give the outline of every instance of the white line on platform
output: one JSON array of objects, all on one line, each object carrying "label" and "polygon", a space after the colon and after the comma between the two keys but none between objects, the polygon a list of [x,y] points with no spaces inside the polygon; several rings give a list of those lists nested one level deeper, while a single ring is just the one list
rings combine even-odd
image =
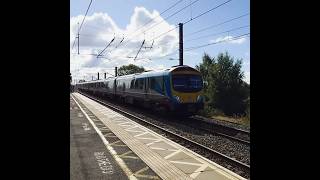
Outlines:
[{"label": "white line on platform", "polygon": [[201,172],[205,170],[208,166],[207,164],[203,164],[196,170],[194,170],[196,171],[189,176],[193,178],[195,179],[198,175],[200,175]]},{"label": "white line on platform", "polygon": [[120,158],[116,151],[114,150],[112,146],[110,146],[108,141],[106,140],[104,136],[101,132],[96,126],[91,119],[87,114],[82,108],[72,95],[71,97],[75,102],[86,117],[96,131],[97,133],[100,137],[107,148],[111,153],[114,158],[119,165],[124,171],[129,178],[131,180],[137,180],[137,179],[132,172],[127,166],[124,161]]},{"label": "white line on platform", "polygon": [[175,155],[183,151],[180,150],[182,149],[176,149],[178,150],[164,157],[164,159],[169,159],[169,158],[174,156]]}]

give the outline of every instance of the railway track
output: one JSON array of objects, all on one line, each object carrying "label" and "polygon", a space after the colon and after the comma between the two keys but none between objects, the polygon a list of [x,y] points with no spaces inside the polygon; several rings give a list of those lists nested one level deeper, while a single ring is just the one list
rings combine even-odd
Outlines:
[{"label": "railway track", "polygon": [[204,156],[233,171],[245,177],[248,177],[250,173],[250,165],[247,164],[235,159],[215,150],[203,145],[199,143],[182,136],[165,128],[159,126],[133,114],[126,112],[126,111],[112,105],[101,100],[86,94],[79,92],[80,93],[85,96],[101,104],[106,106],[111,109],[122,114],[131,119],[139,122],[154,129],[162,134],[184,146],[186,146]]},{"label": "railway track", "polygon": [[[250,136],[250,131],[245,130],[233,127],[221,125],[213,122],[210,122],[212,124],[217,127],[226,129],[228,131],[232,132],[239,133]],[[209,123],[209,122],[208,122],[205,120],[203,119],[208,119],[197,115],[192,118],[194,118],[201,121]]]},{"label": "railway track", "polygon": [[[250,135],[250,133],[251,132],[240,129],[226,126],[221,125],[211,122],[210,123],[202,120],[202,119],[197,116],[193,116],[189,120],[194,128],[195,127],[202,129],[201,130],[221,136],[247,145],[250,145],[250,139],[249,141]],[[193,123],[196,122],[198,123]]]},{"label": "railway track", "polygon": [[[183,122],[184,123],[189,123],[184,125],[186,125],[195,129],[198,129],[203,131],[207,133],[217,135],[228,139],[234,141],[250,146],[250,132],[248,131],[237,128],[222,125],[212,122],[208,122],[205,118],[197,115],[192,117],[182,119],[180,118],[176,119],[178,118],[167,117],[165,118],[170,118],[170,121],[173,122],[179,123]],[[94,97],[90,96],[91,97],[96,99],[96,97]],[[87,96],[88,96],[87,94],[83,94]]]}]

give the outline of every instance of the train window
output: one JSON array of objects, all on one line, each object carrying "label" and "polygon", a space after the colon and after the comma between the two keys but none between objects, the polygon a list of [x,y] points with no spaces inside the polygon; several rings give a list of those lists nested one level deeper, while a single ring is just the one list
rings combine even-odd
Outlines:
[{"label": "train window", "polygon": [[147,78],[144,78],[144,89],[147,89]]},{"label": "train window", "polygon": [[155,89],[155,86],[156,82],[154,77],[151,77],[150,80],[150,89]]},{"label": "train window", "polygon": [[197,75],[190,75],[186,74],[184,75],[173,75],[172,79],[173,83],[173,89],[177,91],[184,92],[196,92],[201,90],[203,84],[201,76]]},{"label": "train window", "polygon": [[134,79],[132,79],[130,85],[130,89],[133,89],[134,87]]},{"label": "train window", "polygon": [[109,89],[108,82],[105,82],[105,85],[106,89]]},{"label": "train window", "polygon": [[145,79],[141,79],[141,83],[140,84],[139,89],[144,89],[145,85]]},{"label": "train window", "polygon": [[134,88],[137,89],[138,89],[138,80],[136,79],[135,81]]},{"label": "train window", "polygon": [[135,84],[135,89],[143,89],[144,85],[144,79],[136,79]]},{"label": "train window", "polygon": [[120,81],[122,80],[117,80],[116,83],[116,89],[119,89],[120,91],[121,87],[121,82]]},{"label": "train window", "polygon": [[155,77],[155,85],[154,90],[158,91],[159,92],[163,92],[164,90],[163,86],[164,82],[163,81],[163,77],[161,76],[157,77]]}]

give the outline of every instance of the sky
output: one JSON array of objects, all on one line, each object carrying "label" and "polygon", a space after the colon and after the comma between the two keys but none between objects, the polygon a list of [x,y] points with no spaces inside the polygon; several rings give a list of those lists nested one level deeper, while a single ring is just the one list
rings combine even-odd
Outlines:
[{"label": "sky", "polygon": [[[242,59],[242,69],[245,75],[244,80],[250,84],[250,35],[250,13],[250,1],[248,0],[217,0],[93,0],[86,17],[84,21],[84,16],[91,0],[70,0],[70,70],[74,79],[77,80],[81,79],[90,80],[97,77],[99,71],[102,78],[102,73],[106,72],[108,77],[114,74],[114,66],[119,67],[123,65],[133,64],[144,67],[149,70],[155,70],[167,68],[179,64],[178,57],[179,28],[175,28],[180,23],[184,23],[183,27],[184,65],[194,67],[202,62],[202,57],[205,52],[212,57],[216,57],[220,53],[228,52],[235,60]],[[83,24],[80,30],[79,47],[79,55],[78,53],[76,37],[78,32],[79,25],[83,21]],[[202,46],[209,43],[213,44],[204,47],[187,51],[190,47]],[[197,16],[217,6],[219,7],[197,18]],[[103,49],[102,58],[97,58],[97,54],[101,53]],[[180,11],[179,10],[189,5],[193,3],[192,5]],[[144,40],[144,43],[138,55],[137,54]],[[166,11],[170,6],[174,6]],[[136,61],[133,59],[137,55]],[[237,37],[234,41],[231,39]],[[219,6],[225,2],[226,4]]]}]

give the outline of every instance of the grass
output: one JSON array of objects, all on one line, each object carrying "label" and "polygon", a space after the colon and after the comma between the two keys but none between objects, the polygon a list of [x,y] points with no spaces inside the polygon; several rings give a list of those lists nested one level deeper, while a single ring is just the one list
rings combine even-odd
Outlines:
[{"label": "grass", "polygon": [[225,121],[237,124],[239,124],[250,127],[250,122],[249,118],[245,116],[239,117],[231,117],[223,115],[214,115],[210,117],[220,121]]},{"label": "grass", "polygon": [[[235,116],[237,115],[229,116],[225,115],[221,110],[213,108],[207,105],[206,105],[204,109],[199,112],[199,115],[209,118],[215,119],[219,121],[224,121],[228,122],[242,125],[250,128],[250,116],[243,115],[241,116]],[[246,112],[250,114],[250,111],[248,111]]]}]

